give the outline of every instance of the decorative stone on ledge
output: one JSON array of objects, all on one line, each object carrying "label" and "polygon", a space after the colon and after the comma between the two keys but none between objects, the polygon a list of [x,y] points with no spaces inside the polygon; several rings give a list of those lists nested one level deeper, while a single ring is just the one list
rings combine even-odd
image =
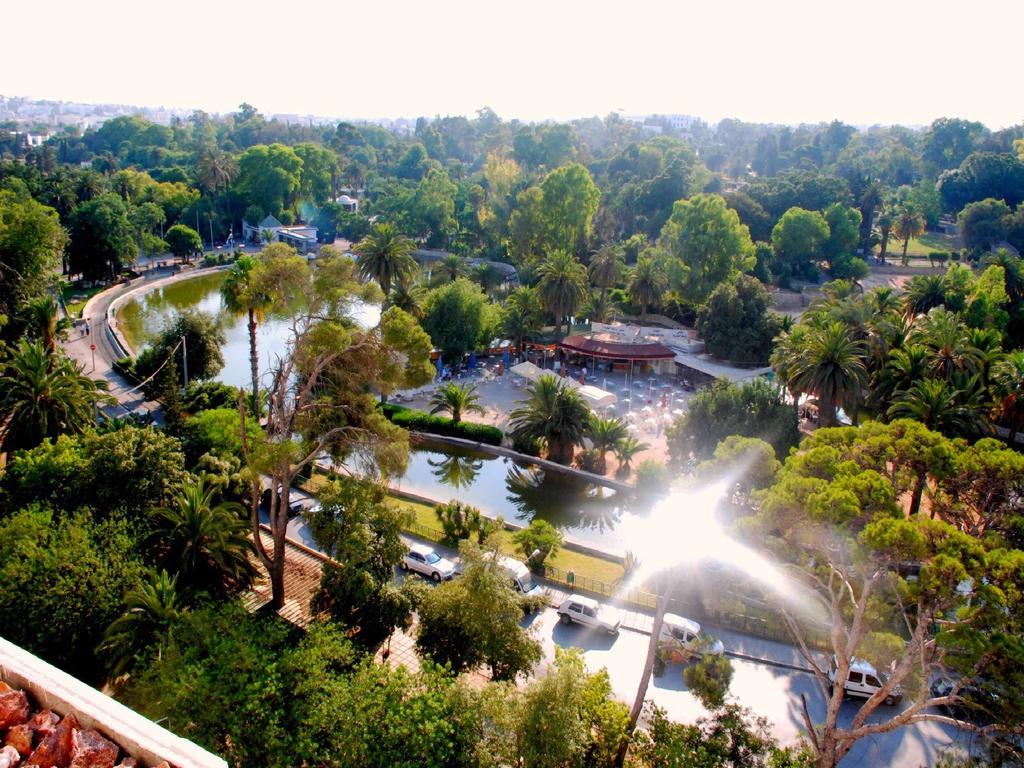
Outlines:
[{"label": "decorative stone on ledge", "polygon": [[[24,692],[38,709],[51,711],[39,727],[48,726],[55,735],[64,724],[67,738],[51,738],[53,748],[66,746],[84,757],[76,765],[106,764],[105,759],[95,763],[93,757],[109,749],[104,740],[111,742],[132,759],[121,764],[148,766],[168,765],[177,768],[228,768],[224,760],[161,727],[134,711],[21,648],[0,637],[0,681],[16,691]],[[6,691],[10,706],[0,707],[13,721],[20,719],[21,699],[12,691]],[[10,765],[21,765],[13,761],[19,750],[11,746]],[[28,736],[27,744],[32,744],[32,733],[19,733],[15,737]],[[6,756],[0,751],[0,765]],[[39,718],[42,713],[38,713],[28,725]]]}]

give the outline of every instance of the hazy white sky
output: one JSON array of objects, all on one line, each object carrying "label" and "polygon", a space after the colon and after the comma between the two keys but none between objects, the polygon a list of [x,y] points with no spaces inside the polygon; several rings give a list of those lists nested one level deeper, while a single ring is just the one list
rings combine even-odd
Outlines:
[{"label": "hazy white sky", "polygon": [[705,0],[622,0],[617,2],[565,0],[390,0],[293,0],[286,2],[219,0],[55,0],[3,4],[4,43],[0,48],[0,91],[3,95],[230,111],[246,100],[265,112],[371,117],[468,114],[487,104],[505,118],[540,119],[603,115],[620,108],[627,113],[690,113],[713,121],[725,117],[788,123],[841,119],[856,124],[889,123],[924,124],[941,115],[979,119],[995,129],[1024,121],[1024,107],[1015,84],[1021,67],[1019,37],[1024,25],[1024,0]]}]

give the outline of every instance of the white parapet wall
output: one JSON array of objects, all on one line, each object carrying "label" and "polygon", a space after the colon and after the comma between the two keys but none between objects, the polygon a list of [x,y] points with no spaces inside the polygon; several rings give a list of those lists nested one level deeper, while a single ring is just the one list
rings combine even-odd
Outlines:
[{"label": "white parapet wall", "polygon": [[23,690],[40,708],[47,708],[62,716],[73,712],[83,727],[95,729],[145,766],[155,766],[164,761],[177,768],[228,768],[225,760],[174,734],[113,699],[10,642],[0,636],[0,679],[12,687]]}]

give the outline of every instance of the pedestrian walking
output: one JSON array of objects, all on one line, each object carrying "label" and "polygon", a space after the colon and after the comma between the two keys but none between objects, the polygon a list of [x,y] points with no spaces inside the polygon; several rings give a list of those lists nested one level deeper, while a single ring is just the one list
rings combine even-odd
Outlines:
[{"label": "pedestrian walking", "polygon": [[85,327],[85,335],[90,337],[91,333],[91,328],[90,323],[86,320]]}]

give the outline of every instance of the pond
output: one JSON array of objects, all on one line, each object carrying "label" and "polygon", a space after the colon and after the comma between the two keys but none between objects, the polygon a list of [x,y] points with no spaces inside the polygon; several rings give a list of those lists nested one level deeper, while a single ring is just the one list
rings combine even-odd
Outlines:
[{"label": "pond", "polygon": [[441,501],[456,498],[478,508],[490,517],[502,516],[507,522],[525,525],[536,517],[560,527],[567,536],[578,543],[623,553],[626,547],[617,531],[624,516],[644,511],[647,507],[640,500],[559,472],[547,472],[534,465],[521,463],[507,457],[495,456],[447,445],[412,448],[408,468],[403,476],[392,481],[392,487]]},{"label": "pond", "polygon": [[[138,352],[180,312],[187,309],[195,309],[217,316],[225,333],[226,341],[222,348],[225,364],[217,378],[221,382],[236,386],[246,387],[250,385],[248,321],[246,317],[239,317],[225,311],[219,290],[226,277],[226,271],[218,271],[173,283],[125,303],[121,308],[118,316],[119,326],[130,345]],[[289,337],[289,326],[286,318],[269,316],[258,327],[257,336],[261,373],[267,372],[275,354],[282,352]],[[377,305],[358,304],[354,319],[366,328],[379,322],[380,310]]]}]

